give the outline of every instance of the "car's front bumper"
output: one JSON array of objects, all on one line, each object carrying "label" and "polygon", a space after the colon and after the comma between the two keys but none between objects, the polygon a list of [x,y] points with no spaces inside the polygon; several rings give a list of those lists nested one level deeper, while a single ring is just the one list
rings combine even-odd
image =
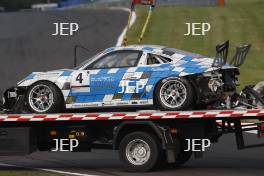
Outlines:
[{"label": "car's front bumper", "polygon": [[1,107],[2,105],[1,111],[8,112],[14,112],[18,105],[19,100],[23,99],[23,104],[24,102],[24,97],[26,90],[25,88],[21,87],[11,87],[4,92],[3,97],[3,101]]}]

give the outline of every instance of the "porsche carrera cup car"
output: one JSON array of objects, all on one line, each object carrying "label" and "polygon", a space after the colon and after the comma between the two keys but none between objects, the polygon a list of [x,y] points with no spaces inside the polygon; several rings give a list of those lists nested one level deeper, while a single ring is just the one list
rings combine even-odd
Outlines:
[{"label": "porsche carrera cup car", "polygon": [[84,62],[74,69],[66,69],[44,72],[33,72],[17,84],[17,86],[9,89],[4,93],[4,107],[6,110],[14,108],[20,102],[33,113],[51,113],[60,112],[65,109],[71,109],[95,107],[115,107],[140,106],[154,106],[162,110],[171,110],[175,111],[180,110],[193,109],[199,105],[208,106],[220,101],[224,102],[236,91],[237,81],[236,75],[240,74],[238,68],[242,63],[251,45],[249,45],[238,48],[236,55],[232,61],[227,63],[228,42],[217,46],[217,53],[215,58],[211,58],[200,55],[162,46],[142,45],[137,45],[122,47],[115,47],[109,48]]}]

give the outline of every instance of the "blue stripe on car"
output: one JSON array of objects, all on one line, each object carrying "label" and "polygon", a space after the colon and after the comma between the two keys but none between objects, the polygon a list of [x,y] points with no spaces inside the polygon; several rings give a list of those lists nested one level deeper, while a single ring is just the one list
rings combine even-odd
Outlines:
[{"label": "blue stripe on car", "polygon": [[61,76],[70,76],[72,72],[73,71],[65,70],[62,74]]},{"label": "blue stripe on car", "polygon": [[182,60],[186,61],[190,61],[194,58],[191,56],[186,56],[182,58]]},{"label": "blue stripe on car", "polygon": [[96,95],[94,99],[95,102],[102,102],[104,98],[104,96],[107,94],[98,94],[100,95]]},{"label": "blue stripe on car", "polygon": [[109,48],[105,50],[105,54],[106,53],[110,52],[114,50],[113,46],[112,48]]},{"label": "blue stripe on car", "polygon": [[143,47],[142,50],[151,51],[153,51],[155,49],[151,47]]},{"label": "blue stripe on car", "polygon": [[28,75],[25,79],[25,80],[29,80],[34,79],[35,74],[31,73],[33,74]]},{"label": "blue stripe on car", "polygon": [[87,96],[78,95],[76,99],[76,103],[82,103],[86,101]]},{"label": "blue stripe on car", "polygon": [[123,95],[123,96],[121,100],[130,100],[132,96],[132,93],[126,93],[124,94]]}]

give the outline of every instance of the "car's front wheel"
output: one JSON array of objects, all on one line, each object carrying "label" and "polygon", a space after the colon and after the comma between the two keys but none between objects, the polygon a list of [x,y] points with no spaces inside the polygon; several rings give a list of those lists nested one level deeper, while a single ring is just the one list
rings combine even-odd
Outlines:
[{"label": "car's front wheel", "polygon": [[63,106],[63,99],[58,89],[54,84],[48,82],[42,81],[44,82],[38,82],[31,86],[27,92],[26,97],[26,103],[29,110],[34,113],[56,113],[61,111]]},{"label": "car's front wheel", "polygon": [[157,86],[155,92],[155,96],[156,102],[158,106],[161,110],[169,110],[171,111],[176,110],[174,111],[181,110],[185,110],[191,108],[194,98],[193,99],[194,94],[192,86],[189,82],[189,81],[183,78],[169,78],[162,80]]}]

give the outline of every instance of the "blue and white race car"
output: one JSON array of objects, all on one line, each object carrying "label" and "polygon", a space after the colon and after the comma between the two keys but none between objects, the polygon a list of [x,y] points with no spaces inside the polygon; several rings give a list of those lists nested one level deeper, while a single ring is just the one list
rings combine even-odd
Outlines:
[{"label": "blue and white race car", "polygon": [[[114,107],[143,106],[154,106],[162,110],[182,110],[191,109],[208,106],[220,101],[226,101],[227,97],[235,93],[236,89],[236,76],[239,74],[238,67],[241,63],[229,65],[226,61],[227,43],[219,48],[215,59],[171,48],[161,46],[143,45],[135,45],[123,47],[115,47],[109,48],[89,59],[74,69],[65,69],[46,72],[33,72],[17,84],[17,86],[9,89],[4,93],[4,107],[6,110],[14,108],[19,102],[26,106],[30,112],[37,113],[51,113],[60,112],[66,109],[71,109],[95,107]],[[237,56],[233,62],[238,62]]]}]

